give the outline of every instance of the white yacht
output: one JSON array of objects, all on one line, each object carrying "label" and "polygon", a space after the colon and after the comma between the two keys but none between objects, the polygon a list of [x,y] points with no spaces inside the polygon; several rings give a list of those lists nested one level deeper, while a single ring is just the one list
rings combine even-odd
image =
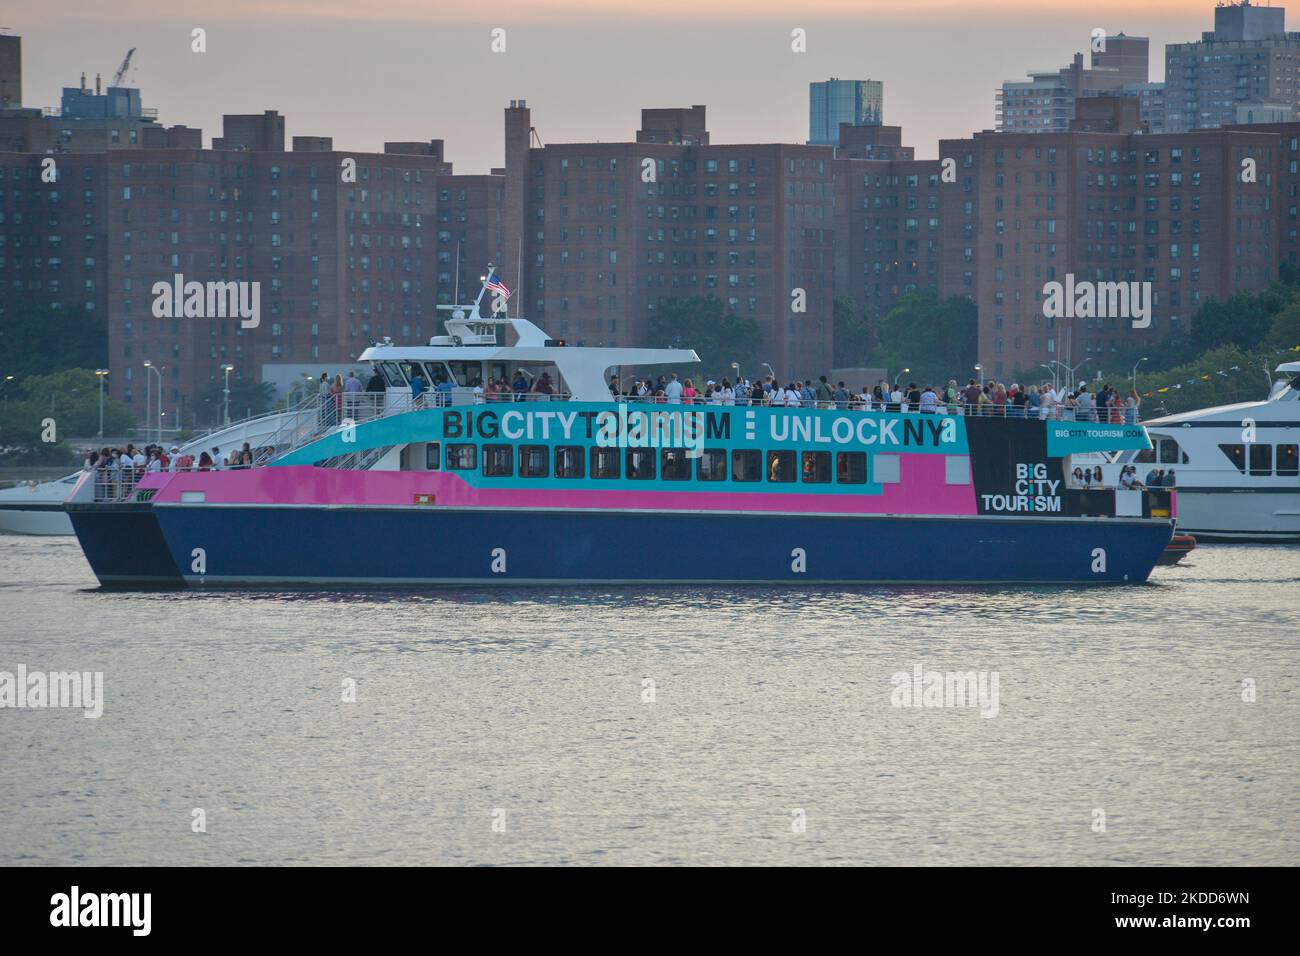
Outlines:
[{"label": "white yacht", "polygon": [[1120,452],[1102,466],[1106,482],[1115,483],[1124,465],[1136,464],[1139,479],[1144,481],[1154,468],[1176,475],[1178,530],[1194,535],[1199,541],[1300,542],[1300,362],[1285,362],[1276,368],[1278,376],[1266,400],[1220,406],[1172,415],[1145,422],[1154,447],[1148,450]]}]

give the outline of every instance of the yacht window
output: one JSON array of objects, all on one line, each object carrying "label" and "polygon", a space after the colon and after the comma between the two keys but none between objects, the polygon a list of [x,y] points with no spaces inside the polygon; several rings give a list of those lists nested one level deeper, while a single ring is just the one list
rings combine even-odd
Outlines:
[{"label": "yacht window", "polygon": [[556,448],[555,455],[555,478],[575,478],[580,479],[585,476],[585,449],[580,446],[561,446]]},{"label": "yacht window", "polygon": [[1140,450],[1133,459],[1133,463],[1142,463],[1144,464],[1156,462],[1156,450],[1154,446],[1151,448]]},{"label": "yacht window", "polygon": [[425,452],[426,464],[426,469],[432,471],[440,470],[441,466],[441,450],[440,443],[427,443]]},{"label": "yacht window", "polygon": [[762,476],[760,451],[755,450],[733,450],[732,455],[732,480],[739,482],[754,482],[761,481]]},{"label": "yacht window", "polygon": [[727,452],[722,449],[705,449],[697,460],[696,471],[696,478],[701,481],[725,481],[727,476]]},{"label": "yacht window", "polygon": [[393,362],[384,362],[379,364],[379,368],[388,386],[394,388],[401,388],[406,387],[408,383],[399,365]]},{"label": "yacht window", "polygon": [[831,479],[831,453],[827,451],[804,451],[801,456],[801,470],[803,483],[829,483]]},{"label": "yacht window", "polygon": [[1176,440],[1169,438],[1161,438],[1158,443],[1159,459],[1159,464],[1178,464],[1185,463],[1185,457],[1180,461],[1180,449]]},{"label": "yacht window", "polygon": [[1255,476],[1269,476],[1272,471],[1272,446],[1267,444],[1251,444],[1249,453],[1250,475]]},{"label": "yacht window", "polygon": [[524,445],[519,447],[519,473],[521,477],[540,478],[548,477],[549,471],[550,450],[548,446],[540,445]]},{"label": "yacht window", "polygon": [[513,475],[513,446],[498,444],[484,446],[483,472],[486,476],[495,477],[509,477]]},{"label": "yacht window", "polygon": [[627,449],[627,469],[626,476],[630,479],[653,479],[655,475],[655,456],[652,449]]},{"label": "yacht window", "polygon": [[1245,473],[1245,446],[1242,444],[1219,444],[1219,447],[1224,454],[1240,472]]},{"label": "yacht window", "polygon": [[867,479],[866,452],[843,452],[837,454],[837,482],[845,484],[865,484]]},{"label": "yacht window", "polygon": [[619,449],[611,447],[592,447],[590,455],[591,471],[591,477],[599,479],[619,478],[621,470]]},{"label": "yacht window", "polygon": [[447,449],[447,468],[455,470],[477,470],[478,454],[477,446],[473,444],[448,444]]},{"label": "yacht window", "polygon": [[1281,476],[1295,476],[1300,475],[1300,447],[1296,444],[1279,444],[1277,448],[1276,465],[1276,475]]},{"label": "yacht window", "polygon": [[767,455],[767,481],[772,482],[792,482],[796,480],[796,463],[794,451],[769,451]]},{"label": "yacht window", "polygon": [[665,480],[689,480],[691,476],[691,465],[684,448],[662,449],[661,456],[661,477]]}]

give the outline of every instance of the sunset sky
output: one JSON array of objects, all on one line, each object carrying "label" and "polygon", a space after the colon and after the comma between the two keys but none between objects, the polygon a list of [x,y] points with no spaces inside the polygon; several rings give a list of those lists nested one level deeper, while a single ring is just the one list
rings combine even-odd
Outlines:
[{"label": "sunset sky", "polygon": [[[217,4],[180,0],[63,0],[9,9],[0,15],[0,25],[24,37],[24,104],[56,107],[61,87],[77,85],[81,71],[111,77],[129,46],[137,48],[130,80],[163,123],[202,127],[206,143],[220,132],[220,114],[277,109],[287,117],[288,135],[330,135],[338,149],[380,150],[384,141],[442,138],[458,173],[484,172],[502,163],[501,110],[511,98],[526,98],[543,142],[631,140],[642,107],[706,104],[713,142],[802,142],[807,137],[807,83],[832,77],[884,81],[886,123],[904,126],[904,138],[922,158],[935,156],[939,137],[962,136],[994,125],[994,93],[1003,80],[1067,64],[1075,51],[1085,51],[1092,28],[1151,37],[1151,79],[1163,79],[1163,45],[1195,40],[1213,25],[1213,3],[1193,0],[953,2],[948,0],[805,0],[781,4],[770,0],[657,0],[643,4],[614,0],[499,0],[489,3],[460,0],[226,0]],[[789,38],[796,27],[807,31],[808,53],[792,53]],[[190,52],[190,30],[207,30],[207,53]],[[490,31],[505,28],[507,52],[492,54]]]}]

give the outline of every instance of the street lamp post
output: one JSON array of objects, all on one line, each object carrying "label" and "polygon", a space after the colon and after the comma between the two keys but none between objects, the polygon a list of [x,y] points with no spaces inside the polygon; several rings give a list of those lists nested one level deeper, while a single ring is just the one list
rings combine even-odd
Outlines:
[{"label": "street lamp post", "polygon": [[98,437],[102,440],[104,436],[104,390],[105,380],[109,373],[109,369],[96,369],[95,374],[99,381],[99,424]]},{"label": "street lamp post", "polygon": [[974,369],[979,374],[979,384],[981,388],[983,388],[984,382],[984,367],[979,363],[974,364]]},{"label": "street lamp post", "polygon": [[[144,365],[149,372],[158,376],[158,417],[156,423],[158,443],[162,442],[162,398],[163,384],[162,367],[155,366],[147,360]],[[150,388],[148,377],[146,383],[147,404],[146,437],[148,438],[149,424],[152,420],[150,397]]]},{"label": "street lamp post", "polygon": [[737,384],[740,380],[741,370],[740,364],[736,362],[732,362],[731,366],[736,373]]},{"label": "street lamp post", "polygon": [[1136,391],[1136,371],[1141,364],[1148,361],[1148,357],[1142,357],[1134,364],[1131,375],[1132,385],[1134,391]]},{"label": "street lamp post", "polygon": [[1075,366],[1070,366],[1058,361],[1057,364],[1066,369],[1069,374],[1068,380],[1067,389],[1073,390],[1075,373],[1091,360],[1089,356]]},{"label": "street lamp post", "polygon": [[146,361],[142,364],[146,370],[146,407],[145,430],[145,439],[148,441],[150,425],[152,421],[152,389],[150,373],[153,367],[151,361]]},{"label": "street lamp post", "polygon": [[911,368],[902,368],[897,374],[893,383],[894,387],[896,388],[903,374],[911,373]]},{"label": "street lamp post", "polygon": [[776,379],[776,375],[771,365],[765,362],[760,364],[762,364],[768,371],[774,380]]},{"label": "street lamp post", "polygon": [[224,401],[224,423],[227,427],[230,423],[229,410],[229,399],[230,395],[229,382],[229,377],[230,373],[235,367],[230,364],[225,364],[221,367],[224,373],[224,387],[223,391]]},{"label": "street lamp post", "polygon": [[0,390],[3,390],[4,394],[4,400],[7,404],[8,392],[6,387],[8,383],[14,380],[15,376],[11,374],[4,376],[3,380],[0,380]]}]

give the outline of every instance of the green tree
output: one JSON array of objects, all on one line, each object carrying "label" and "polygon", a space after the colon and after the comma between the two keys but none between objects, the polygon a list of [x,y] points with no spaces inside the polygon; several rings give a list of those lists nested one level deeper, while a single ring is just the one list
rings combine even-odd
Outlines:
[{"label": "green tree", "polygon": [[0,375],[13,374],[24,377],[37,376],[70,369],[92,369],[105,367],[107,363],[107,329],[104,321],[93,314],[27,306],[19,306],[0,320],[0,356],[4,357]]},{"label": "green tree", "polygon": [[[5,391],[6,398],[0,402],[0,421],[13,432],[3,432],[6,443],[11,435],[40,435],[44,420],[53,419],[59,437],[89,438],[98,434],[100,382],[92,369],[71,369],[46,375],[16,378]],[[125,406],[104,392],[104,431],[106,435],[123,435],[131,432],[135,424],[132,412]]]},{"label": "green tree", "polygon": [[[271,383],[256,381],[250,378],[232,378],[230,380],[230,395],[229,399],[230,417],[232,422],[254,415],[263,414],[271,409],[274,387]],[[215,426],[224,421],[225,386],[223,378],[219,378],[199,394],[197,407],[200,421]]]},{"label": "green tree", "polygon": [[761,329],[756,321],[724,312],[723,303],[715,297],[695,297],[662,300],[649,322],[649,342],[653,347],[694,349],[699,356],[703,374],[716,379],[734,375],[731,363],[739,363],[743,374],[753,375],[762,354],[763,340]]},{"label": "green tree", "polygon": [[874,340],[866,308],[860,308],[852,297],[836,297],[833,303],[833,365],[837,368],[861,367],[867,363],[867,357],[874,344]]},{"label": "green tree", "polygon": [[970,376],[977,360],[978,330],[976,305],[970,299],[958,296],[940,300],[932,291],[906,293],[894,307],[879,320],[879,343],[871,354],[873,362],[886,368],[891,377],[910,367],[905,381],[937,384]]}]

